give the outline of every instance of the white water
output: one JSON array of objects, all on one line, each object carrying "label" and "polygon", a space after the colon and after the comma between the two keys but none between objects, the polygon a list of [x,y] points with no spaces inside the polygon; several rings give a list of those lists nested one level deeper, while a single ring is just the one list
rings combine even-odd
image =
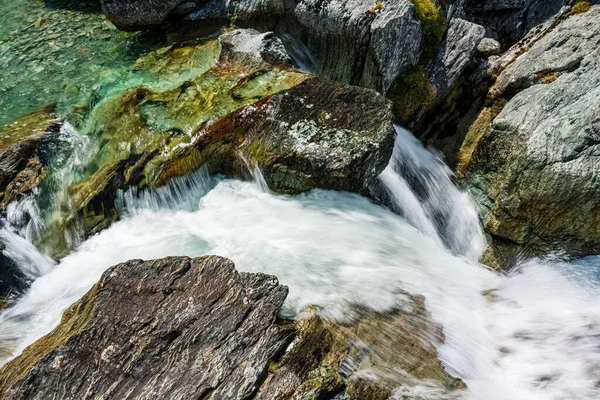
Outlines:
[{"label": "white water", "polygon": [[[433,155],[408,138],[400,136],[394,163],[381,177],[397,200],[405,219],[357,195],[317,190],[301,196],[278,196],[262,190],[255,184],[207,177],[201,170],[156,191],[139,193],[132,190],[122,195],[120,202],[125,218],[80,245],[76,252],[63,259],[57,267],[37,279],[23,298],[15,306],[0,315],[0,346],[11,346],[17,353],[57,324],[64,309],[86,292],[108,266],[134,258],[148,259],[170,255],[216,254],[232,258],[240,270],[272,273],[291,289],[283,311],[291,316],[310,303],[320,305],[336,316],[343,317],[348,303],[360,303],[378,310],[386,310],[403,301],[402,291],[423,294],[435,320],[443,325],[447,342],[438,350],[449,371],[463,377],[470,388],[462,395],[469,400],[600,399],[600,314],[598,286],[598,260],[589,259],[587,265],[574,266],[566,263],[531,261],[507,278],[496,274],[470,261],[478,255],[481,237],[476,237],[472,209],[466,197],[452,186],[447,171]],[[426,191],[413,189],[416,171],[423,171]],[[498,301],[489,302],[481,291],[494,288]],[[449,216],[433,223],[431,215],[443,215],[445,209]],[[442,244],[462,257],[453,256]]]}]

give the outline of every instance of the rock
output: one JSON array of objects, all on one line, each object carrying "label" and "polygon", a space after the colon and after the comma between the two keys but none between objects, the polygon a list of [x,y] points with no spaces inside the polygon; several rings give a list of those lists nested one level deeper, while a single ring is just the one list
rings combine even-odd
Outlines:
[{"label": "rock", "polygon": [[[171,178],[183,175],[204,166],[212,173],[220,173],[239,178],[250,178],[248,167],[240,154],[261,168],[271,189],[280,193],[296,194],[315,188],[344,190],[367,194],[369,186],[387,164],[393,147],[394,131],[389,103],[374,91],[341,84],[282,67],[274,68],[268,63],[239,64],[240,58],[229,58],[232,53],[228,49],[222,57],[231,61],[219,63],[193,79],[168,90],[152,90],[148,88],[133,88],[125,92],[105,99],[91,113],[91,134],[97,135],[102,146],[91,164],[99,167],[90,177],[72,187],[75,207],[82,219],[84,236],[104,228],[119,217],[114,202],[117,190],[137,186],[141,188],[162,186]],[[65,225],[72,225],[72,221],[64,221]]]},{"label": "rock", "polygon": [[281,398],[304,399],[338,398],[343,399],[388,399],[399,386],[410,394],[410,388],[421,385],[429,386],[429,390],[443,398],[442,394],[466,387],[462,381],[447,374],[437,356],[436,345],[443,341],[443,334],[440,327],[431,322],[425,309],[422,296],[411,296],[405,310],[399,310],[386,314],[380,314],[367,310],[358,310],[352,322],[338,323],[328,320],[309,310],[296,325],[297,335],[285,355],[269,367],[269,374],[256,396],[256,400]]},{"label": "rock", "polygon": [[490,33],[508,47],[520,40],[528,32],[537,25],[544,22],[560,11],[560,9],[568,4],[570,0],[463,0],[464,17],[487,28]]},{"label": "rock", "polygon": [[600,40],[600,6],[594,6],[584,13],[564,16],[544,30],[534,32],[528,45],[517,44],[521,51],[511,51],[505,60],[500,60],[501,72],[488,94],[487,104],[473,124],[461,149],[459,170],[481,207],[480,214],[493,242],[484,259],[489,265],[507,268],[523,257],[546,254],[557,251],[576,256],[600,253],[600,188],[596,178],[600,173]]},{"label": "rock", "polygon": [[[331,79],[345,83],[358,84],[385,93],[393,81],[409,67],[417,63],[421,54],[422,29],[413,4],[407,0],[400,0],[386,3],[368,2],[361,0],[333,0],[316,3],[312,0],[290,1],[237,0],[233,1],[213,0],[204,2],[196,1],[186,18],[195,21],[199,25],[230,22],[233,26],[255,28],[262,32],[273,31],[278,34],[291,34],[307,43],[308,47],[322,60],[323,70],[318,72]],[[151,25],[160,25],[172,14],[181,0],[164,2],[121,0],[102,0],[104,11],[108,19],[121,29],[130,30],[141,29]]]},{"label": "rock", "polygon": [[101,0],[102,10],[112,23],[120,29],[125,30],[138,30],[160,25],[164,23],[170,17],[187,15],[196,10],[203,4],[207,2],[206,0],[165,0],[157,1],[147,0],[143,1],[135,0]]},{"label": "rock", "polygon": [[[258,102],[235,111],[200,129],[195,143],[183,157],[187,159],[193,157],[200,157],[211,171],[239,177],[248,176],[247,167],[240,159],[240,152],[252,163],[256,163],[263,173],[269,188],[279,193],[296,194],[315,188],[349,191],[367,194],[370,186],[387,164],[393,147],[394,133],[389,105],[384,98],[373,91],[340,84],[319,78],[311,78]],[[160,173],[169,176],[170,165],[166,165]]]},{"label": "rock", "polygon": [[85,296],[66,311],[60,324],[56,329],[27,348],[22,354],[5,365],[0,372],[0,397],[7,399],[39,399],[58,398],[65,399],[104,398],[133,399],[160,398],[181,399],[210,397],[216,399],[246,399],[252,397],[266,373],[269,361],[284,349],[289,340],[289,332],[275,324],[276,315],[287,294],[287,288],[280,285],[275,277],[261,274],[238,273],[230,260],[216,256],[195,258],[177,257],[151,261],[133,260],[110,268]]},{"label": "rock", "polygon": [[335,398],[350,400],[388,399],[397,388],[409,396],[413,387],[443,397],[466,386],[462,381],[447,374],[437,356],[436,346],[444,340],[441,328],[430,320],[423,296],[404,295],[407,303],[394,311],[384,314],[356,307],[351,319],[344,323],[330,321],[310,308],[301,314],[297,322],[277,320],[277,313],[287,294],[287,288],[280,285],[275,277],[262,274],[237,273],[231,260],[216,256],[205,256],[200,258],[174,257],[151,261],[131,260],[108,269],[93,288],[65,312],[59,326],[30,346],[0,370],[0,396],[6,400],[59,398],[66,399],[106,398],[131,399],[163,398],[174,399],[202,398],[223,399],[304,399]]},{"label": "rock", "polygon": [[478,43],[477,50],[482,56],[487,57],[500,54],[501,50],[501,46],[499,42],[491,38],[484,38]]},{"label": "rock", "polygon": [[224,34],[219,37],[219,42],[221,46],[221,51],[219,59],[219,63],[230,63],[258,65],[264,62],[276,66],[292,67],[292,61],[280,39],[275,36],[272,32],[262,33],[252,29],[238,29]]},{"label": "rock", "polygon": [[47,174],[47,167],[42,161],[43,157],[40,153],[45,135],[58,132],[62,123],[49,112],[49,108],[46,107],[16,120],[0,129],[0,209],[4,208],[7,204],[15,200],[21,195],[38,186]]},{"label": "rock", "polygon": [[435,59],[426,66],[415,67],[409,73],[396,81],[388,94],[394,105],[394,114],[401,124],[407,127],[423,142],[434,146],[444,154],[449,165],[455,165],[456,155],[466,131],[460,127],[466,123],[481,107],[489,86],[486,63],[477,57],[477,47],[485,34],[485,29],[481,26],[457,17],[452,17],[444,38],[439,46]]},{"label": "rock", "polygon": [[467,68],[473,65],[476,52],[483,39],[485,34],[485,30],[482,26],[457,18],[452,18],[449,24],[445,39],[441,45],[436,61],[432,69],[431,76],[431,81],[436,91],[438,98],[444,98],[456,84]]}]

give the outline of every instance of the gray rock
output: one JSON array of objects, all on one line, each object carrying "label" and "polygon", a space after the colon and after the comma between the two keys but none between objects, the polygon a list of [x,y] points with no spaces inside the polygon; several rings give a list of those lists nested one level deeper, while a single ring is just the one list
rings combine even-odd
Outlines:
[{"label": "gray rock", "polygon": [[477,47],[477,51],[483,56],[487,57],[500,54],[501,50],[501,46],[499,42],[491,38],[483,38],[479,43]]},{"label": "gray rock", "polygon": [[287,288],[280,285],[275,277],[261,274],[237,273],[231,261],[217,256],[195,258],[177,257],[151,261],[133,260],[113,267],[104,273],[101,279],[82,299],[67,310],[58,328],[25,350],[23,354],[5,365],[0,373],[0,395],[5,399],[93,399],[104,398],[127,399],[188,399],[192,398],[247,399],[256,392],[267,371],[268,362],[288,344],[287,332],[275,324],[276,315],[287,294]]},{"label": "gray rock", "polygon": [[265,62],[272,65],[290,67],[293,61],[287,53],[283,44],[272,32],[261,33],[252,29],[237,29],[219,36],[219,42],[221,46],[221,50],[219,60],[220,63],[230,63],[249,64],[252,66]]},{"label": "gray rock", "polygon": [[477,51],[478,45],[485,35],[485,29],[481,26],[464,20],[459,18],[455,18],[450,21],[445,40],[442,43],[434,66],[430,75],[432,83],[436,90],[438,99],[446,96],[451,88],[455,85],[468,67],[474,65],[474,58]]},{"label": "gray rock", "polygon": [[383,92],[387,90],[396,77],[404,72],[408,66],[415,65],[419,61],[422,36],[421,25],[414,12],[414,5],[406,0],[401,0],[388,3],[382,8],[376,8],[376,2],[371,3],[360,0],[333,0],[325,2],[310,0],[296,2],[264,1],[245,0],[233,2],[229,13],[232,21],[238,25],[254,27],[262,31],[273,30],[278,33],[289,33],[304,39],[310,49],[320,58],[323,70],[316,71],[328,78],[346,83],[357,84]]},{"label": "gray rock", "polygon": [[600,185],[597,178],[600,174],[600,16],[600,6],[593,6],[588,12],[570,16],[531,43],[529,49],[515,58],[501,73],[488,95],[489,106],[481,112],[463,145],[461,169],[481,207],[481,214],[486,228],[493,238],[492,246],[486,257],[488,262],[497,266],[509,266],[522,256],[546,254],[553,251],[563,251],[574,256],[600,253]]},{"label": "gray rock", "polygon": [[142,1],[138,0],[101,0],[102,10],[112,23],[120,29],[125,30],[138,30],[163,24],[170,17],[187,15],[199,9],[207,0],[146,0]]}]

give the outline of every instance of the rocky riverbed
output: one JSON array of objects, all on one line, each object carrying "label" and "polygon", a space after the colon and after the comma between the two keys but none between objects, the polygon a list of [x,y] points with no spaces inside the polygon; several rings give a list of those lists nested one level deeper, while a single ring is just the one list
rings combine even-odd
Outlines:
[{"label": "rocky riverbed", "polygon": [[[285,254],[311,278],[313,263],[291,249],[305,242],[292,231],[322,237],[323,249],[337,250],[336,224],[351,227],[378,221],[353,235],[376,235],[383,226],[396,236],[383,246],[348,239],[348,256],[324,257],[316,247],[310,255],[355,277],[357,270],[388,267],[381,253],[403,260],[417,240],[444,252],[439,261],[458,265],[457,257],[469,260],[476,289],[459,289],[478,296],[472,307],[496,314],[502,284],[485,267],[514,274],[533,257],[559,256],[567,260],[600,254],[598,163],[600,136],[600,3],[590,0],[515,1],[355,0],[120,1],[20,1],[0,6],[8,22],[0,27],[0,64],[7,73],[0,80],[0,220],[0,310],[6,329],[0,329],[0,360],[15,357],[0,370],[0,391],[6,398],[287,398],[384,399],[475,398],[490,388],[450,348],[467,353],[440,298],[448,297],[408,276],[390,292],[377,286],[376,293],[403,300],[376,307],[351,290],[335,307],[319,298],[290,313],[288,303],[298,301],[295,290],[285,303],[287,289],[270,276],[236,271],[232,262],[247,249],[234,235],[218,233],[238,205],[261,196],[283,219],[320,209],[322,219],[344,217],[316,231],[305,228],[301,219],[260,243],[266,254]],[[217,254],[194,259],[178,257],[147,261],[127,261],[108,269],[84,297],[65,311],[62,321],[39,322],[39,336],[55,329],[34,343],[13,322],[36,320],[23,304],[40,294],[36,280],[64,267],[114,230],[124,229],[142,213],[174,209],[202,222],[201,234],[183,229],[182,244],[166,255],[156,241],[157,256]],[[552,384],[539,384],[543,399],[577,392],[577,398],[594,398],[595,357],[580,387],[551,392]],[[595,259],[559,267],[594,280]],[[209,201],[216,191],[237,200],[222,216]],[[252,223],[258,231],[269,218],[254,202],[247,212],[264,216]],[[408,127],[429,150],[403,137],[397,124]],[[252,191],[229,179],[254,181],[263,194]],[[92,284],[83,280],[73,291],[80,297]],[[496,366],[513,350],[499,346]],[[115,263],[103,259],[91,279]],[[534,378],[558,383],[567,373]],[[396,227],[406,220],[422,237]],[[217,221],[201,216],[205,207],[221,217]],[[75,298],[68,296],[55,308],[62,312]],[[528,398],[525,390],[510,398]],[[583,319],[598,317],[592,309]],[[475,368],[488,371],[487,361]]]}]

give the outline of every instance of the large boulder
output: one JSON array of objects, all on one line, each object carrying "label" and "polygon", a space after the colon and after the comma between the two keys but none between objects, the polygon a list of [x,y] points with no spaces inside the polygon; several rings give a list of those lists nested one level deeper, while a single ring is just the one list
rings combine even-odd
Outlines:
[{"label": "large boulder", "polygon": [[464,388],[464,382],[447,374],[437,356],[436,346],[445,340],[440,327],[431,321],[425,307],[424,297],[404,294],[407,303],[397,310],[384,314],[357,307],[351,322],[337,323],[319,316],[313,306],[301,314],[297,321],[278,320],[277,313],[287,295],[287,288],[280,285],[275,277],[262,274],[238,273],[230,260],[215,255],[200,258],[174,257],[150,261],[133,260],[108,269],[93,288],[67,310],[57,328],[30,346],[0,370],[0,396],[4,399],[73,399],[104,398],[131,399],[165,398],[172,399],[204,398],[221,399],[324,399],[339,398],[348,400],[387,399],[399,388],[410,399],[411,387],[421,391],[424,386],[441,398],[452,398],[452,391]]},{"label": "large boulder", "polygon": [[[370,186],[387,164],[393,147],[394,133],[390,106],[384,97],[371,90],[350,86],[319,78],[282,66],[274,67],[263,59],[277,44],[271,37],[266,48],[264,35],[246,31],[227,33],[221,40],[222,44],[237,41],[238,36],[249,36],[256,39],[242,44],[221,46],[222,51],[215,58],[215,65],[196,77],[167,90],[153,90],[146,87],[134,88],[104,100],[92,111],[89,128],[92,134],[98,135],[102,147],[92,162],[97,168],[91,176],[71,188],[76,209],[83,218],[84,235],[97,232],[119,217],[114,202],[117,191],[131,186],[146,187],[160,187],[173,177],[182,176],[203,166],[211,173],[220,173],[239,178],[250,178],[249,170],[256,165],[262,170],[270,189],[281,193],[296,194],[315,188],[343,190],[367,194]],[[204,44],[210,52],[214,45]]]},{"label": "large boulder", "polygon": [[217,256],[208,256],[194,259],[183,257],[149,261],[133,260],[116,266],[105,272],[100,280],[85,296],[66,311],[60,325],[53,331],[26,349],[22,355],[6,364],[0,372],[0,397],[7,399],[78,399],[104,397],[128,399],[167,398],[172,399],[211,398],[246,399],[255,393],[267,371],[268,362],[285,348],[290,334],[275,324],[276,315],[287,294],[287,288],[280,285],[275,277],[261,274],[237,273],[231,261]]},{"label": "large boulder", "polygon": [[492,244],[485,261],[494,266],[508,267],[522,257],[545,254],[556,251],[578,256],[600,253],[600,186],[597,178],[600,173],[600,27],[600,6],[592,6],[586,13],[567,12],[543,29],[532,32],[527,41],[519,44],[495,63],[498,78],[488,93],[487,104],[471,127],[461,149],[458,171],[462,175],[477,200],[484,225],[491,236]]}]

